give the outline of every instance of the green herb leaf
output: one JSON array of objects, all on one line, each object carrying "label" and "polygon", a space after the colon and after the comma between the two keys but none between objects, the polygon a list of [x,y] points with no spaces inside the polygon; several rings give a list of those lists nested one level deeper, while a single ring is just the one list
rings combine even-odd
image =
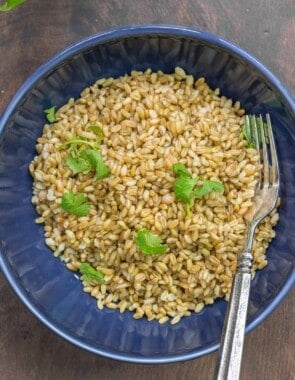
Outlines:
[{"label": "green herb leaf", "polygon": [[176,176],[181,176],[181,175],[189,177],[193,176],[191,174],[185,166],[184,164],[179,162],[173,165],[172,168],[173,171]]},{"label": "green herb leaf", "polygon": [[193,190],[197,182],[197,179],[186,177],[188,176],[182,175],[176,179],[173,190],[175,195],[176,199],[180,200],[186,204],[190,206],[192,199]]},{"label": "green herb leaf", "polygon": [[97,147],[97,143],[95,142],[86,140],[84,137],[80,136],[76,136],[60,145],[58,148],[58,150],[64,149],[65,147],[69,146],[71,151],[74,151],[76,155],[77,153],[78,155],[78,148],[79,146],[83,148],[85,148],[85,146],[91,147],[92,149],[96,149]]},{"label": "green herb leaf", "polygon": [[45,115],[48,121],[48,122],[52,123],[56,122],[55,110],[56,106],[51,106],[53,107],[44,110]]},{"label": "green herb leaf", "polygon": [[263,128],[263,130],[266,144],[269,144],[269,139],[267,123],[263,122],[260,117],[258,117],[252,116],[255,117],[257,126],[258,134],[258,140],[260,145],[261,143],[261,132]]},{"label": "green herb leaf", "polygon": [[106,177],[110,174],[110,170],[105,164],[101,155],[98,151],[94,150],[89,150],[85,151],[76,151],[75,154],[69,155],[66,162],[68,167],[72,170],[73,175],[80,173],[87,174],[91,170],[95,170],[96,173],[95,180],[100,180]]},{"label": "green herb leaf", "polygon": [[96,175],[95,180],[100,180],[106,177],[110,174],[110,170],[109,169],[105,164],[101,155],[98,151],[93,150],[89,150],[88,152],[87,150],[87,156],[92,168],[96,171]]},{"label": "green herb leaf", "polygon": [[196,198],[198,199],[209,193],[213,191],[218,192],[222,192],[224,191],[224,187],[222,183],[217,181],[213,181],[209,180],[200,179],[198,180],[202,181],[202,185],[195,188],[193,194],[194,198]]},{"label": "green herb leaf", "polygon": [[98,141],[101,142],[102,142],[104,138],[104,134],[102,129],[101,126],[97,125],[92,125],[88,127],[88,128],[98,136]]},{"label": "green herb leaf", "polygon": [[0,5],[0,11],[9,11],[15,8],[23,3],[24,3],[25,0],[6,0],[3,5]]},{"label": "green herb leaf", "polygon": [[268,128],[267,123],[263,123],[264,132],[265,136],[265,140],[268,145],[270,143],[269,136]]},{"label": "green herb leaf", "polygon": [[[190,207],[193,200],[197,198],[200,198],[212,191],[223,192],[224,188],[221,182],[202,179],[197,177],[193,178],[188,170],[183,163],[175,163],[172,168],[173,171],[178,177],[175,182],[173,190],[174,190],[175,198],[185,203],[187,215],[190,216],[191,214]],[[199,183],[197,182],[201,182],[201,186],[195,186]]]},{"label": "green herb leaf", "polygon": [[135,237],[135,241],[141,252],[147,255],[151,256],[165,253],[168,249],[167,245],[162,243],[162,239],[157,235],[146,229],[142,229],[137,232],[137,233]]},{"label": "green herb leaf", "polygon": [[[253,115],[248,116],[250,117],[246,117],[245,123],[242,130],[242,135],[245,141],[246,140],[248,143],[248,148],[254,148],[256,147],[256,143],[254,135],[253,128],[255,128],[255,126],[254,122],[256,121],[256,123],[260,123],[260,118]],[[258,140],[259,138],[259,127],[257,131],[258,135]]]},{"label": "green herb leaf", "polygon": [[[269,143],[269,140],[267,123],[264,123],[259,116],[251,115],[250,114],[246,120],[242,130],[242,135],[244,139],[248,142],[248,148],[257,148],[256,144],[260,145],[261,143],[261,130],[263,129],[265,137],[266,143]],[[255,129],[257,129],[257,136],[255,137]],[[256,142],[256,138],[257,137],[257,144]]]},{"label": "green herb leaf", "polygon": [[63,210],[70,214],[76,215],[79,216],[84,216],[88,214],[90,210],[90,205],[86,202],[86,198],[84,194],[82,193],[77,193],[75,194],[70,190],[63,194],[62,199],[61,206]]},{"label": "green herb leaf", "polygon": [[105,178],[109,176],[110,174],[110,169],[105,165],[103,161],[99,161],[97,164],[96,171],[96,175],[95,180],[100,180]]},{"label": "green herb leaf", "polygon": [[82,173],[87,174],[92,168],[91,164],[87,156],[87,152],[82,152],[79,154],[71,154],[67,157],[66,162],[67,166],[69,167],[72,172],[73,176],[79,173]]},{"label": "green herb leaf", "polygon": [[[96,174],[95,180],[100,180],[106,177],[110,174],[110,170],[105,164],[101,155],[97,150],[98,146],[97,147],[98,142],[89,141],[80,136],[76,136],[62,144],[57,148],[60,150],[68,146],[69,146],[70,153],[66,161],[67,166],[69,167],[74,175],[81,173],[87,174],[91,170],[95,170]],[[92,149],[85,150],[85,147],[91,147]]]},{"label": "green herb leaf", "polygon": [[98,282],[103,283],[104,281],[104,277],[103,273],[99,270],[97,270],[87,263],[81,263],[79,270],[81,273],[82,274],[81,279],[86,282],[92,283],[93,282]]}]

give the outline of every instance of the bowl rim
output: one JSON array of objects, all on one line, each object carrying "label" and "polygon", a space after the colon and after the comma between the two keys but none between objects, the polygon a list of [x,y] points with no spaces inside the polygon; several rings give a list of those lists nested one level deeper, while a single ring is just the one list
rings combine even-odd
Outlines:
[{"label": "bowl rim", "polygon": [[[291,112],[295,113],[295,101],[288,89],[282,83],[269,69],[256,58],[242,48],[226,39],[209,32],[191,27],[179,25],[157,24],[135,24],[113,28],[91,35],[72,44],[55,54],[32,73],[17,91],[8,104],[0,120],[0,139],[10,118],[20,103],[25,99],[26,95],[43,76],[63,61],[100,43],[119,38],[126,38],[137,35],[145,36],[149,34],[185,37],[195,39],[215,45],[242,59],[263,76],[288,106]],[[212,344],[204,348],[197,349],[184,354],[177,354],[162,356],[143,356],[139,354],[128,354],[96,348],[79,340],[73,333],[64,332],[57,324],[48,320],[45,313],[28,297],[26,292],[15,279],[13,271],[3,253],[0,249],[0,269],[13,290],[23,303],[32,313],[36,317],[50,329],[63,338],[75,345],[88,351],[108,358],[132,363],[153,364],[172,363],[194,359],[211,353],[219,348],[219,343]],[[246,326],[246,333],[250,332],[262,322],[279,304],[295,284],[295,268],[293,268],[287,280],[264,310]]]}]

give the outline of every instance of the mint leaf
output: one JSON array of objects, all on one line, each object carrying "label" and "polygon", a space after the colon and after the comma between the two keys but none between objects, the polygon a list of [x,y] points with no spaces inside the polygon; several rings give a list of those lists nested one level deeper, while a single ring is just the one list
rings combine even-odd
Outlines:
[{"label": "mint leaf", "polygon": [[61,208],[67,213],[79,216],[85,216],[89,213],[90,209],[90,205],[86,202],[86,198],[84,194],[82,193],[78,193],[74,194],[70,189],[69,191],[65,192],[62,197]]},{"label": "mint leaf", "polygon": [[83,281],[91,283],[94,282],[98,282],[103,283],[104,281],[104,276],[102,272],[93,268],[90,264],[86,263],[81,263],[79,270],[82,275],[81,278]]},{"label": "mint leaf", "polygon": [[176,176],[180,176],[182,175],[190,177],[192,176],[190,172],[188,170],[183,163],[177,163],[173,165],[172,168],[173,171]]},{"label": "mint leaf", "polygon": [[147,255],[151,256],[165,253],[168,249],[167,245],[162,243],[162,239],[157,235],[146,229],[142,229],[137,232],[137,233],[135,237],[135,241],[137,245],[141,252]]},{"label": "mint leaf", "polygon": [[53,123],[56,122],[55,110],[56,106],[51,106],[53,107],[44,110],[45,115],[49,123]]},{"label": "mint leaf", "polygon": [[0,11],[9,11],[15,8],[23,3],[24,3],[25,0],[6,0],[4,4],[0,6]]},{"label": "mint leaf", "polygon": [[224,191],[224,187],[221,182],[208,180],[203,179],[199,179],[198,182],[201,181],[202,183],[202,185],[195,188],[193,192],[193,196],[198,199],[209,193],[213,191],[218,192],[222,192]]}]

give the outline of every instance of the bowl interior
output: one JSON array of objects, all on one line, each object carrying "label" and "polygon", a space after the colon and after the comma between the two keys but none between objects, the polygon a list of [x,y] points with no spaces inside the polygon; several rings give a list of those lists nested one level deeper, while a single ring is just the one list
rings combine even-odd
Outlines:
[{"label": "bowl interior", "polygon": [[223,42],[209,35],[182,29],[161,27],[146,29],[135,28],[128,32],[121,30],[90,38],[70,48],[41,67],[25,84],[9,106],[0,126],[3,130],[0,142],[0,241],[1,255],[0,262],[4,273],[13,288],[23,301],[42,321],[59,334],[74,343],[89,350],[109,357],[136,362],[169,362],[194,358],[217,349],[227,303],[221,300],[205,308],[202,312],[183,319],[175,327],[168,324],[161,325],[154,321],[149,322],[145,319],[134,320],[129,312],[121,314],[117,311],[105,309],[101,312],[97,309],[95,299],[84,293],[79,278],[66,269],[61,261],[53,257],[52,253],[44,244],[43,227],[34,223],[36,212],[30,201],[32,193],[32,180],[28,172],[28,165],[36,153],[35,148],[36,140],[41,134],[45,122],[43,110],[52,105],[61,106],[71,97],[79,97],[80,91],[102,77],[117,77],[129,72],[133,69],[142,70],[149,68],[171,72],[179,65],[196,77],[205,76],[209,85],[214,88],[220,87],[222,95],[239,100],[248,113],[263,113],[270,112],[274,126],[281,169],[281,197],[280,220],[276,229],[277,235],[268,250],[269,265],[255,276],[252,284],[247,329],[255,327],[276,305],[294,282],[294,264],[295,238],[291,235],[295,228],[295,212],[294,201],[295,167],[294,104],[289,104],[270,78],[266,77],[256,64]]}]

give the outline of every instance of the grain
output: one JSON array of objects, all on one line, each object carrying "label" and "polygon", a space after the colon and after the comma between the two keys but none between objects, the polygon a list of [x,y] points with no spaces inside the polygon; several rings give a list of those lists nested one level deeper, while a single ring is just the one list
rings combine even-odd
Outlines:
[{"label": "grain", "polygon": [[[130,310],[136,319],[142,318],[175,324],[193,312],[197,313],[220,297],[228,299],[238,254],[243,248],[247,219],[250,212],[259,170],[257,150],[248,148],[241,134],[244,122],[244,111],[239,103],[220,95],[218,89],[210,89],[204,78],[195,79],[178,66],[172,74],[147,70],[143,72],[135,71],[119,78],[102,78],[83,92],[78,100],[71,99],[56,112],[57,122],[52,125],[45,125],[36,147],[38,154],[30,164],[29,169],[34,181],[32,201],[40,215],[35,223],[44,223],[45,242],[53,252],[65,262],[68,269],[78,272],[80,263],[87,262],[104,274],[104,284],[90,284],[83,282],[84,291],[96,298],[98,308],[118,309],[120,313]],[[101,181],[94,181],[91,173],[72,176],[66,164],[67,151],[58,149],[59,145],[79,134],[92,141],[97,137],[89,130],[88,125],[100,125],[105,135],[100,147],[100,152],[111,173]],[[183,204],[175,200],[173,189],[175,178],[171,170],[173,163],[181,161],[193,175],[222,182],[224,186],[224,193],[211,193],[195,201],[191,208],[191,216],[187,215]],[[259,226],[255,235],[254,248],[253,274],[267,265],[266,250],[275,234],[273,228],[279,220],[275,209]],[[141,228],[146,228],[158,234],[170,248],[165,254],[153,257],[142,255],[134,241],[134,234]],[[67,190],[83,192],[91,206],[91,212],[83,217],[66,214],[60,207],[62,195]]]}]

